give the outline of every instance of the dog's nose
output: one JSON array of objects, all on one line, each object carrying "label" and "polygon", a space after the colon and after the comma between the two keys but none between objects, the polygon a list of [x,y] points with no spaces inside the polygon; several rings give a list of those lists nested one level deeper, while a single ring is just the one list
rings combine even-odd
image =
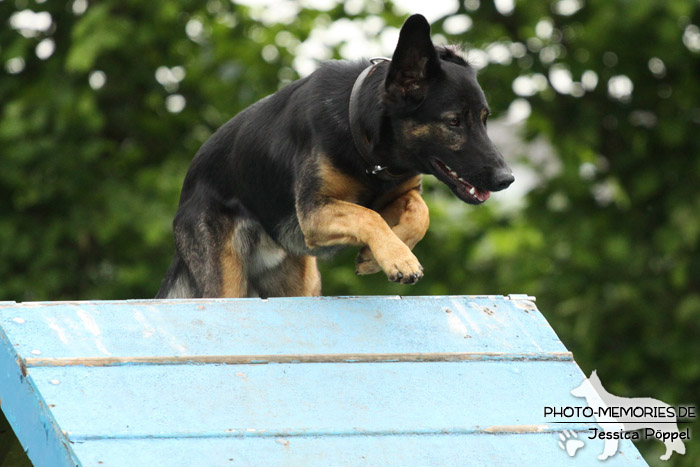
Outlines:
[{"label": "dog's nose", "polygon": [[509,187],[515,180],[513,174],[509,168],[502,168],[495,171],[492,176],[491,181],[491,191],[498,191],[503,190]]}]

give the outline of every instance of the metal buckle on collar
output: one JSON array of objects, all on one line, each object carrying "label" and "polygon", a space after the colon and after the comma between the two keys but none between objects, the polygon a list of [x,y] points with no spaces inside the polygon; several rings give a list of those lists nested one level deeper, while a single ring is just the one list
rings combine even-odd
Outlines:
[{"label": "metal buckle on collar", "polygon": [[386,57],[373,57],[369,59],[369,60],[372,65],[375,65],[380,62],[387,62],[391,61],[391,59]]},{"label": "metal buckle on collar", "polygon": [[383,167],[379,165],[376,165],[371,168],[365,170],[367,174],[375,175],[387,169],[388,167],[385,166]]}]

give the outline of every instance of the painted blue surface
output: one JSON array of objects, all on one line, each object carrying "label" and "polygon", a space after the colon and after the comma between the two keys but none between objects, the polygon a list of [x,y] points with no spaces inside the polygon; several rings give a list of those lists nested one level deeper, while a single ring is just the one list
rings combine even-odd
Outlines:
[{"label": "painted blue surface", "polygon": [[69,466],[76,465],[78,461],[67,438],[61,431],[59,426],[40,392],[28,372],[21,363],[21,358],[16,352],[12,343],[0,327],[0,406],[16,434],[20,437],[22,444],[35,466]]},{"label": "painted blue surface", "polygon": [[[100,436],[105,433],[117,437],[144,437],[157,433],[204,433],[208,436],[223,436],[261,430],[284,434],[328,433],[341,434],[400,432],[474,432],[494,425],[545,424],[544,405],[580,405],[580,400],[560,388],[576,387],[582,379],[575,366],[565,362],[544,365],[539,362],[429,362],[401,363],[333,363],[249,365],[148,365],[75,369],[69,367],[32,369],[32,376],[47,402],[53,405],[56,418],[70,427],[72,439]],[[186,382],[187,391],[173,391]]]},{"label": "painted blue surface", "polygon": [[602,451],[603,441],[591,441],[572,458],[559,448],[553,449],[559,439],[551,433],[525,435],[521,434],[430,435],[289,437],[273,438],[249,438],[101,440],[76,444],[75,448],[85,465],[115,466],[133,465],[113,461],[128,452],[140,461],[138,465],[151,466],[186,467],[246,465],[261,466],[346,466],[350,465],[373,466],[420,466],[505,467],[547,466],[566,467],[614,467],[636,465],[645,465],[632,445],[632,453],[624,450],[602,463],[595,458]]},{"label": "painted blue surface", "polygon": [[[558,433],[565,428],[586,436],[592,423],[556,424],[544,417],[544,406],[583,406],[584,401],[569,394],[585,377],[532,301],[492,297],[358,297],[354,298],[199,300],[0,304],[0,395],[3,409],[35,465],[468,465],[591,465],[602,450],[602,440],[592,440],[573,458],[557,447]],[[624,441],[619,452],[604,465],[646,465],[631,442]],[[312,356],[313,363],[223,364],[219,362],[242,356],[261,362]],[[348,355],[367,360],[350,364]]]},{"label": "painted blue surface", "polygon": [[[41,351],[40,357],[79,357],[181,355],[235,355],[357,353],[442,352],[492,351],[521,353],[566,352],[565,348],[544,318],[531,303],[500,299],[452,297],[368,297],[364,298],[269,299],[97,302],[26,304],[16,307],[0,308],[0,323],[20,339],[17,349],[21,354],[31,356],[32,351]],[[19,326],[12,320],[18,317],[26,320]],[[533,307],[533,312],[519,307]]]}]

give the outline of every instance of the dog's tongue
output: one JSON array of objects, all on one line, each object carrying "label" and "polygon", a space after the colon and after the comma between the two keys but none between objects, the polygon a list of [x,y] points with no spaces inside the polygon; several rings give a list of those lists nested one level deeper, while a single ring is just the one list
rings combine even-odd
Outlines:
[{"label": "dog's tongue", "polygon": [[490,191],[482,191],[478,189],[476,189],[474,195],[479,201],[484,202],[490,198]]}]

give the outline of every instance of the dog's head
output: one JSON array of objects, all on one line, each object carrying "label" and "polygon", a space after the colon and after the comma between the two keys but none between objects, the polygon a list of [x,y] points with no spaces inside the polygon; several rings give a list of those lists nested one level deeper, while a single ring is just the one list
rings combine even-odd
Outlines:
[{"label": "dog's head", "polygon": [[403,25],[398,43],[391,62],[385,83],[384,102],[392,121],[396,155],[402,165],[433,175],[448,186],[459,198],[468,203],[479,204],[487,200],[491,191],[505,190],[514,180],[511,170],[487,135],[486,122],[490,112],[484,94],[477,81],[475,71],[451,48],[435,48],[430,37],[430,26],[422,15],[412,15]]}]

